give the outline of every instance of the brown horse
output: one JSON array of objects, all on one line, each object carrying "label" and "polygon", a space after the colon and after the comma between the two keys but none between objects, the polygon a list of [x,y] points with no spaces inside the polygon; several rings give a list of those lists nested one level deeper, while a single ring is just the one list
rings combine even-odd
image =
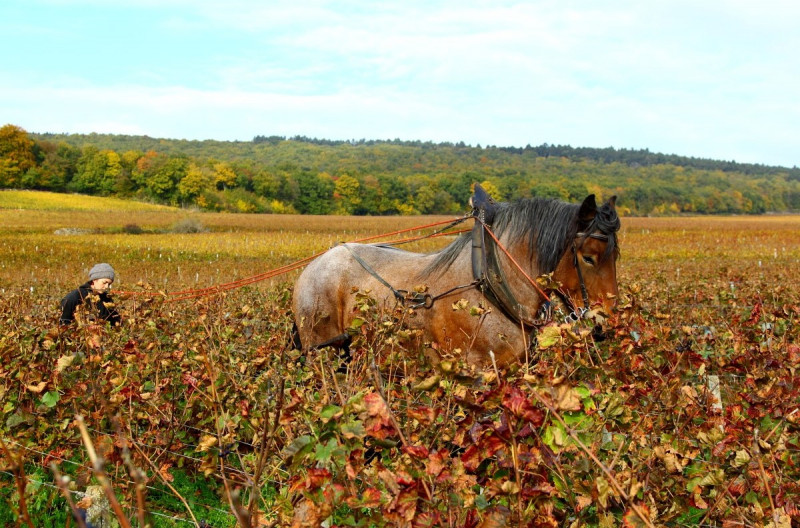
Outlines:
[{"label": "brown horse", "polygon": [[[499,365],[506,366],[522,358],[536,328],[539,309],[550,302],[528,278],[548,274],[562,286],[556,291],[578,319],[594,303],[610,309],[618,292],[616,276],[617,238],[620,222],[615,209],[615,196],[598,208],[594,195],[590,195],[579,205],[548,199],[523,199],[510,203],[494,203],[477,184],[472,201],[475,227],[439,252],[428,254],[418,254],[383,245],[342,244],[331,249],[308,265],[296,282],[293,299],[295,321],[304,350],[349,344],[347,329],[356,314],[354,289],[369,292],[383,308],[391,309],[401,302],[409,311],[408,323],[413,328],[422,329],[426,340],[436,343],[440,350],[460,350],[469,364],[488,365],[492,351]],[[463,298],[467,309],[455,309],[453,304]],[[483,307],[480,316],[472,315],[471,306]]]}]

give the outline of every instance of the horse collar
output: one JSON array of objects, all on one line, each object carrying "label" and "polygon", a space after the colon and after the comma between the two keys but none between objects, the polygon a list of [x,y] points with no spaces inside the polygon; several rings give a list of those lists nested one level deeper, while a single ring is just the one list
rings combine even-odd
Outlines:
[{"label": "horse collar", "polygon": [[[475,222],[472,232],[472,263],[473,277],[479,289],[490,302],[501,310],[504,315],[516,323],[530,330],[534,329],[541,324],[527,314],[527,309],[519,302],[509,288],[505,275],[497,257],[496,244],[493,238],[485,236],[490,226],[482,219],[486,217],[483,207],[474,212]],[[488,216],[493,218],[493,213]]]}]

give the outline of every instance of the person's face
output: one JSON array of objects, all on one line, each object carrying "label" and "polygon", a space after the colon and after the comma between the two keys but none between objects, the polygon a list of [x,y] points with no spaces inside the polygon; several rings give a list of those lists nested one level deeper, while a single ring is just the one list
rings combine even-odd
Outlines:
[{"label": "person's face", "polygon": [[102,293],[109,290],[113,281],[113,280],[106,278],[96,279],[92,281],[91,286],[92,290],[98,293]]}]

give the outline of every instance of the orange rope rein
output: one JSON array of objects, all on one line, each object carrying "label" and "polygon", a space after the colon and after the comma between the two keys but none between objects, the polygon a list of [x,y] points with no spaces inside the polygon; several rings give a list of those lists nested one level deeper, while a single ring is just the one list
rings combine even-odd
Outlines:
[{"label": "orange rope rein", "polygon": [[[298,269],[325,253],[327,249],[315,254],[286,265],[256,275],[235,280],[227,283],[209,287],[196,289],[189,289],[168,293],[125,291],[114,292],[120,295],[127,296],[144,296],[155,297],[159,295],[164,295],[171,297],[164,302],[174,302],[218,294],[227,291],[272,278]],[[426,225],[413,227],[354,240],[348,243],[359,243],[417,230],[425,229],[455,222],[451,219]],[[395,240],[386,242],[387,245],[404,243],[419,240],[425,238],[433,238],[463,233],[470,230],[465,229],[457,231],[450,231]]]}]

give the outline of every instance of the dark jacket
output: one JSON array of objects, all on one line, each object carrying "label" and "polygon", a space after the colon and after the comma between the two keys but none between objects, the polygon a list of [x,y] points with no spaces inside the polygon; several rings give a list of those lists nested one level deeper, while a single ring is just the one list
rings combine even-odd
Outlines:
[{"label": "dark jacket", "polygon": [[71,324],[74,320],[74,313],[77,307],[84,303],[90,306],[92,298],[97,298],[97,302],[94,305],[94,309],[89,311],[94,313],[102,322],[110,322],[113,326],[121,324],[121,317],[114,307],[113,301],[107,292],[97,294],[90,288],[91,281],[82,285],[65,296],[61,302],[61,310],[60,323],[63,325]]}]

